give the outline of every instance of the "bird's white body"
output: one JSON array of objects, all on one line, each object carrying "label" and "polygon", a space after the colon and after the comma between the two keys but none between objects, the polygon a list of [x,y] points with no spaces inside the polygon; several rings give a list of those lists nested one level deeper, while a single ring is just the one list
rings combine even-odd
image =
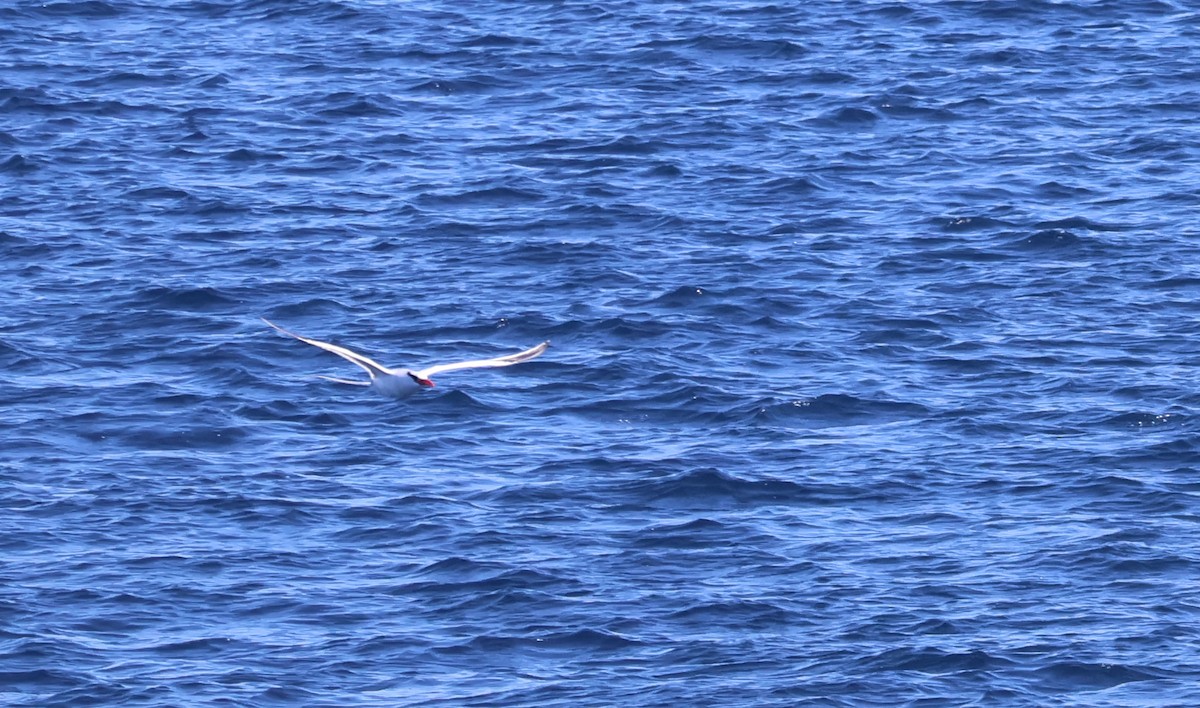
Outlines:
[{"label": "bird's white body", "polygon": [[511,355],[489,359],[466,361],[432,366],[418,371],[385,367],[369,358],[340,346],[302,336],[278,326],[263,318],[264,322],[281,333],[335,354],[362,368],[369,376],[369,381],[357,381],[323,376],[319,378],[350,385],[367,386],[384,396],[397,399],[406,398],[425,388],[432,388],[434,384],[431,378],[435,374],[462,369],[504,367],[530,360],[542,354],[550,343],[544,342],[530,349]]},{"label": "bird's white body", "polygon": [[377,374],[369,384],[372,389],[384,396],[397,399],[409,397],[424,388],[410,377],[408,370],[400,374]]}]

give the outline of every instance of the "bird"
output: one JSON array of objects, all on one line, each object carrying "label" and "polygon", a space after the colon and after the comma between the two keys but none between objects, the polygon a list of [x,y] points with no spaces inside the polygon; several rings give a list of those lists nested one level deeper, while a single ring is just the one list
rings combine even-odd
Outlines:
[{"label": "bird", "polygon": [[277,325],[264,318],[259,319],[279,332],[339,356],[362,368],[369,376],[369,381],[353,380],[317,375],[320,378],[338,383],[369,387],[386,397],[397,399],[406,398],[422,390],[436,386],[431,377],[437,374],[463,369],[504,367],[528,361],[540,356],[549,346],[549,341],[545,341],[533,347],[517,353],[500,357],[435,365],[419,370],[386,367],[367,357],[340,346],[302,336]]}]

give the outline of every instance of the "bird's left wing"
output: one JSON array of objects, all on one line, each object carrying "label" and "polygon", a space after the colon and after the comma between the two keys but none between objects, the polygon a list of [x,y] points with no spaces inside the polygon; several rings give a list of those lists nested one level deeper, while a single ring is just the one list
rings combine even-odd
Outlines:
[{"label": "bird's left wing", "polygon": [[437,374],[461,369],[505,367],[534,359],[543,353],[549,345],[549,340],[536,346],[518,353],[496,358],[475,360],[431,366],[415,373],[419,378],[428,379]]}]

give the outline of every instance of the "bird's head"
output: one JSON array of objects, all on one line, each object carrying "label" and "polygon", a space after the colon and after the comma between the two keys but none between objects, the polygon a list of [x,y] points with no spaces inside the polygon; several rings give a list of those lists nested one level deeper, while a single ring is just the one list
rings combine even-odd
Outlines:
[{"label": "bird's head", "polygon": [[435,386],[434,382],[427,378],[423,378],[413,372],[409,371],[407,373],[410,378],[421,387],[427,387],[431,388]]}]

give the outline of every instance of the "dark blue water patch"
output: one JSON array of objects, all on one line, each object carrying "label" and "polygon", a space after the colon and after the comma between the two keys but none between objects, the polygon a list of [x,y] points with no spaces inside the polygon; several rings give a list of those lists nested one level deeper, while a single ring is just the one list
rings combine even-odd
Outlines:
[{"label": "dark blue water patch", "polygon": [[859,494],[856,490],[842,489],[834,485],[809,485],[778,479],[746,479],[730,475],[713,468],[699,468],[656,479],[622,485],[615,490],[630,504],[658,507],[687,509],[699,506],[718,508],[740,508],[762,506],[823,504]]},{"label": "dark blue water patch", "polygon": [[1099,691],[1131,682],[1156,680],[1164,677],[1161,672],[1149,667],[1091,663],[1066,660],[1060,660],[1032,672],[1043,690],[1052,693],[1063,693],[1079,691]]},{"label": "dark blue water patch", "polygon": [[355,171],[367,165],[365,161],[348,157],[344,155],[328,155],[323,157],[315,158],[302,165],[289,165],[284,169],[288,174],[303,175],[338,174],[350,171]]},{"label": "dark blue water patch", "polygon": [[218,449],[236,445],[245,438],[243,431],[238,427],[211,425],[181,426],[171,430],[161,430],[157,428],[139,428],[133,426],[101,432],[91,433],[90,437],[97,442],[117,442],[135,449],[146,450],[166,450],[181,449],[185,450]]},{"label": "dark blue water patch", "polygon": [[882,114],[891,118],[904,119],[916,119],[935,122],[946,122],[959,120],[960,116],[952,110],[942,106],[936,106],[922,105],[919,95],[915,96],[910,96],[899,93],[894,93],[880,98],[875,105]]},{"label": "dark blue water patch", "polygon": [[902,266],[909,268],[920,267],[929,267],[931,259],[943,261],[971,263],[984,263],[1011,260],[1013,256],[991,248],[959,247],[950,247],[946,248],[934,248],[921,254],[912,254],[907,257],[899,259],[890,259],[881,263],[881,268],[891,265]]},{"label": "dark blue water patch", "polygon": [[1116,223],[1102,223],[1083,217],[1076,216],[1060,219],[1040,222],[1035,225],[1040,230],[1061,230],[1065,231],[1076,230],[1084,230],[1097,232],[1126,231],[1133,227],[1124,224]]},{"label": "dark blue water patch", "polygon": [[[391,594],[407,596],[420,596],[447,602],[454,602],[453,596],[463,590],[477,590],[482,596],[491,593],[527,592],[570,588],[572,584],[549,574],[525,570],[506,570],[486,567],[460,558],[454,558],[437,563],[416,573],[416,577],[425,579],[407,583],[394,589]],[[492,604],[488,597],[471,598],[472,604]]]},{"label": "dark blue water patch", "polygon": [[0,337],[0,356],[7,366],[14,370],[18,370],[24,366],[36,365],[39,361],[39,357],[34,352],[28,351],[19,346],[15,341],[10,341],[4,337]]},{"label": "dark blue water patch", "polygon": [[122,14],[124,9],[120,3],[112,3],[99,0],[71,0],[73,1],[45,3],[26,9],[30,14],[56,18],[67,18],[76,17],[90,19],[104,19],[116,17]]},{"label": "dark blue water patch", "polygon": [[[1189,455],[1193,455],[1200,446],[1200,440],[1190,428],[1183,431],[1174,431],[1176,435],[1163,439],[1159,437],[1151,437],[1141,441],[1142,446],[1132,447],[1121,455],[1104,457],[1100,460],[1109,467],[1118,469],[1125,468],[1138,469],[1146,466],[1164,468],[1179,465],[1186,465]],[[1152,430],[1146,432],[1157,432]]]},{"label": "dark blue water patch", "polygon": [[1002,657],[992,656],[987,651],[977,650],[958,653],[945,651],[932,647],[923,648],[904,648],[887,650],[866,660],[876,671],[909,671],[936,675],[967,671],[996,671],[1014,666],[1017,663]]},{"label": "dark blue water patch", "polygon": [[1063,184],[1057,181],[1050,181],[1038,185],[1038,193],[1045,197],[1057,199],[1071,200],[1084,198],[1096,194],[1092,190]]},{"label": "dark blue water patch", "polygon": [[227,638],[214,637],[210,638],[188,640],[164,643],[150,648],[151,652],[157,655],[178,659],[193,656],[208,656],[238,650]]},{"label": "dark blue water patch", "polygon": [[236,299],[216,288],[208,287],[195,288],[191,287],[180,288],[161,286],[144,287],[135,293],[131,305],[158,310],[191,311],[202,311],[225,310],[231,307]]},{"label": "dark blue water patch", "polygon": [[36,696],[46,696],[50,692],[55,692],[67,690],[89,683],[88,679],[81,675],[59,670],[34,669],[0,672],[0,677],[9,692],[19,692]]},{"label": "dark blue water patch", "polygon": [[675,309],[686,307],[699,303],[706,293],[703,288],[689,285],[682,285],[669,292],[650,300],[646,305],[660,306]]},{"label": "dark blue water patch", "polygon": [[814,126],[837,129],[844,128],[850,129],[871,127],[879,120],[879,116],[868,108],[850,107],[842,107],[828,113],[821,117],[810,121]]},{"label": "dark blue water patch", "polygon": [[755,411],[755,418],[758,422],[781,423],[806,423],[815,427],[861,423],[879,424],[885,422],[923,417],[929,414],[929,409],[919,404],[901,401],[875,400],[840,394],[823,394],[809,399],[750,404]]},{"label": "dark blue water patch", "polygon": [[485,95],[500,92],[506,92],[518,88],[518,84],[501,80],[494,76],[481,74],[468,77],[464,76],[453,79],[435,79],[424,81],[409,88],[409,92],[417,94],[432,94],[448,96],[463,94],[469,95],[480,94]]},{"label": "dark blue water patch", "polygon": [[232,81],[231,77],[222,73],[210,74],[201,78],[196,76],[193,81],[197,87],[207,89],[218,88],[229,85]]},{"label": "dark blue water patch", "polygon": [[114,70],[74,82],[72,85],[80,87],[99,87],[117,90],[135,87],[150,87],[176,83],[183,80],[184,75],[171,73],[165,74],[152,74],[133,71]]},{"label": "dark blue water patch", "polygon": [[341,91],[322,96],[308,104],[314,115],[326,119],[361,118],[382,117],[399,114],[405,110],[405,105],[391,96]]},{"label": "dark blue water patch", "polygon": [[37,161],[20,154],[14,154],[0,162],[0,172],[5,172],[17,174],[26,174],[34,172],[40,167]]},{"label": "dark blue water patch", "polygon": [[1187,416],[1180,413],[1163,413],[1135,412],[1133,413],[1124,413],[1104,418],[1101,422],[1107,426],[1120,429],[1152,429],[1177,428],[1188,424],[1189,420]]},{"label": "dark blue water patch", "polygon": [[191,196],[187,191],[169,186],[157,186],[155,187],[143,187],[131,190],[127,192],[122,196],[135,199],[148,201],[155,200],[162,200],[183,199]]},{"label": "dark blue water patch", "polygon": [[699,603],[677,611],[668,617],[670,621],[703,627],[737,627],[750,630],[764,631],[786,625],[796,619],[792,614],[781,608],[766,602],[742,601],[714,601]]},{"label": "dark blue water patch", "polygon": [[711,547],[715,544],[727,543],[738,538],[737,529],[709,519],[697,519],[682,524],[656,527],[643,530],[634,542],[636,546],[650,548],[691,549]]},{"label": "dark blue water patch", "polygon": [[419,203],[422,208],[451,207],[451,206],[502,207],[537,202],[543,199],[544,195],[534,190],[506,187],[485,187],[481,185],[476,189],[471,189],[446,193],[426,193],[420,197]]},{"label": "dark blue water patch", "polygon": [[272,162],[286,159],[285,155],[281,153],[264,152],[246,148],[240,148],[223,154],[221,158],[234,162]]},{"label": "dark blue water patch", "polygon": [[881,318],[877,320],[874,328],[855,337],[855,341],[874,344],[906,344],[927,348],[935,348],[949,344],[954,340],[942,332],[942,324],[929,320],[912,318],[907,319]]},{"label": "dark blue water patch", "polygon": [[515,36],[504,34],[488,34],[472,37],[459,41],[460,45],[466,47],[491,48],[505,48],[539,46],[543,44],[540,40],[531,37]]},{"label": "dark blue water patch", "polygon": [[761,185],[762,189],[778,194],[804,194],[828,188],[818,178],[809,176],[800,178],[793,177],[768,180]]},{"label": "dark blue water patch", "polygon": [[760,38],[723,34],[707,34],[680,41],[681,45],[690,49],[698,49],[707,52],[727,53],[744,56],[753,59],[788,60],[801,57],[809,51],[801,44],[785,39]]},{"label": "dark blue water patch", "polygon": [[665,178],[676,178],[684,176],[682,168],[675,164],[668,162],[664,162],[644,169],[639,175],[646,177]]},{"label": "dark blue water patch", "polygon": [[585,651],[596,652],[602,655],[609,652],[625,651],[637,644],[615,633],[589,629],[582,629],[574,632],[536,636],[492,635],[482,635],[462,644],[438,648],[437,652],[452,656],[461,656],[465,654],[476,654],[487,656],[535,653],[538,657],[545,657],[547,653]]},{"label": "dark blue water patch", "polygon": [[663,144],[658,141],[650,141],[631,135],[621,135],[611,139],[607,139],[599,141],[579,141],[562,143],[557,152],[568,154],[640,155],[650,155],[657,154],[661,149]]},{"label": "dark blue water patch", "polygon": [[179,211],[190,216],[214,218],[227,217],[231,218],[244,216],[253,211],[254,206],[233,196],[218,198],[192,194],[178,206]]},{"label": "dark blue water patch", "polygon": [[1023,250],[1038,251],[1045,251],[1070,249],[1080,246],[1083,242],[1079,236],[1067,230],[1055,228],[1041,230],[1012,242],[1012,246]]},{"label": "dark blue water patch", "polygon": [[1150,288],[1175,291],[1187,291],[1192,290],[1200,286],[1200,278],[1188,276],[1174,276],[1156,280],[1147,284]]}]

